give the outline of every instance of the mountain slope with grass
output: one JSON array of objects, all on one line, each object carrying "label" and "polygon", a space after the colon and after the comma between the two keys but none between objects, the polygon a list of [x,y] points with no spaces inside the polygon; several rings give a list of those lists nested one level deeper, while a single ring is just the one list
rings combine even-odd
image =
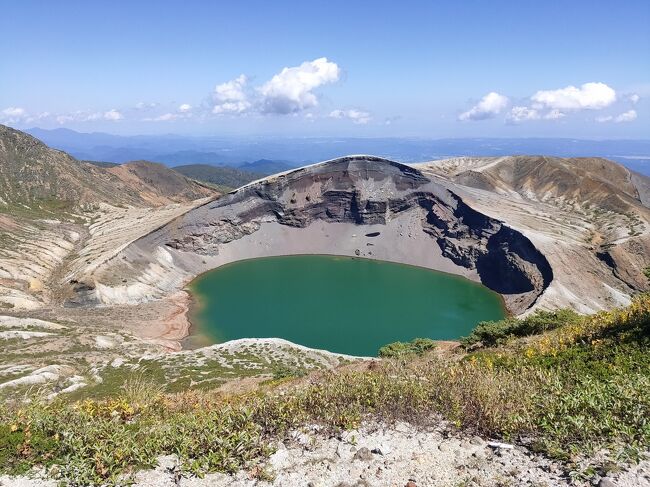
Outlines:
[{"label": "mountain slope with grass", "polygon": [[214,166],[206,164],[191,164],[187,165],[176,166],[171,169],[189,178],[222,187],[234,189],[257,179],[263,178],[264,174],[252,172],[227,166]]},{"label": "mountain slope with grass", "polygon": [[255,161],[244,163],[239,165],[240,169],[265,175],[270,175],[290,170],[297,166],[288,161],[264,159],[260,159]]},{"label": "mountain slope with grass", "polygon": [[103,167],[76,160],[64,152],[52,149],[28,134],[0,125],[0,211],[4,206],[6,211],[10,208],[67,208],[100,204],[144,206],[153,206],[178,202],[185,202],[213,195],[215,191],[199,184],[161,165],[140,161],[112,167]]},{"label": "mountain slope with grass", "polygon": [[63,152],[52,149],[28,134],[0,125],[0,308],[18,311],[38,308],[66,294],[60,288],[75,280],[68,272],[79,267],[92,266],[110,257],[120,246],[166,222],[200,203],[219,196],[215,189],[187,178],[161,165],[147,162],[137,162],[116,166],[98,166],[77,160]]},{"label": "mountain slope with grass", "polygon": [[[122,483],[142,469],[152,469],[160,462],[171,468],[136,474],[142,485],[154,478],[159,486],[188,481],[195,475],[207,475],[204,485],[256,485],[259,480],[281,485],[322,481],[327,485],[364,479],[363,485],[403,485],[410,481],[417,485],[471,485],[449,483],[459,479],[479,485],[589,485],[605,478],[615,485],[644,485],[645,456],[650,448],[650,396],[645,393],[650,387],[650,295],[640,295],[627,307],[583,317],[570,311],[539,313],[526,318],[483,324],[458,347],[402,346],[394,358],[351,365],[301,378],[279,377],[245,394],[191,390],[169,395],[133,374],[121,391],[101,400],[8,402],[0,414],[0,468],[8,474],[21,474],[43,465],[50,478],[93,485]],[[417,437],[420,448],[407,442]]]}]

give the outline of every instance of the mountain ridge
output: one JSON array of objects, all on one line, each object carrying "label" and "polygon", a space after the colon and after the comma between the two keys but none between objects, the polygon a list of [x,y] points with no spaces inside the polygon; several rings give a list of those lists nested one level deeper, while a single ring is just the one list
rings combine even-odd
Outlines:
[{"label": "mountain ridge", "polygon": [[104,203],[117,205],[122,204],[141,206],[164,204],[201,198],[215,194],[214,190],[189,179],[159,164],[144,162],[137,162],[118,167],[101,167],[75,159],[64,152],[50,148],[31,135],[0,125],[0,203],[11,206],[20,205],[42,205],[54,202],[63,202],[70,206]]}]

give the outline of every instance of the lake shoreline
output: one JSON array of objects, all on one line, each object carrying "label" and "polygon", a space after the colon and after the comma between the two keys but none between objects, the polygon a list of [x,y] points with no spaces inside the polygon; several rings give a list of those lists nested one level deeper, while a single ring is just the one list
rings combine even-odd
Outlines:
[{"label": "lake shoreline", "polygon": [[[189,298],[189,305],[186,315],[190,324],[187,336],[181,341],[183,350],[190,350],[221,343],[225,343],[231,340],[216,340],[204,331],[212,325],[205,323],[205,318],[200,318],[200,313],[205,309],[206,303],[202,302],[201,292],[196,288],[207,276],[217,271],[222,272],[234,266],[255,261],[271,261],[275,259],[300,258],[330,258],[335,260],[364,262],[379,265],[387,264],[399,269],[402,274],[405,269],[417,269],[431,273],[431,278],[435,275],[442,276],[446,279],[451,279],[453,283],[462,283],[462,286],[470,286],[470,289],[485,291],[498,300],[498,306],[501,317],[511,316],[501,295],[489,289],[480,283],[460,275],[413,264],[389,261],[382,259],[335,254],[292,254],[280,256],[264,257],[254,257],[226,263],[202,273],[193,278],[184,288]],[[334,353],[342,353],[357,356],[368,356],[368,353],[352,353],[348,350],[338,350],[312,343],[305,343],[282,334],[269,335],[265,336],[261,334],[261,336],[256,335],[236,337],[231,339],[279,338],[285,339],[309,348],[324,349]],[[447,336],[438,339],[431,338],[438,341],[454,341],[472,330],[465,330],[453,337]],[[382,342],[381,346],[396,340],[398,339]],[[248,285],[240,288],[249,290]],[[484,320],[498,319],[489,317]],[[372,356],[376,356],[376,349]],[[445,289],[446,285],[439,289]]]}]

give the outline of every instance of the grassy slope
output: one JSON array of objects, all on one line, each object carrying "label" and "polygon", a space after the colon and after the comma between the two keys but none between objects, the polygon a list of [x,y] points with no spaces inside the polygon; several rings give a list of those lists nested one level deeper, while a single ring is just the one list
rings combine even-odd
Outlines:
[{"label": "grassy slope", "polygon": [[221,187],[236,188],[262,177],[262,174],[255,173],[230,167],[225,167],[213,166],[205,164],[192,164],[173,167],[172,169],[189,178],[208,183]]},{"label": "grassy slope", "polygon": [[540,314],[531,318],[485,325],[465,342],[469,351],[438,353],[419,343],[412,347],[391,347],[397,357],[361,369],[357,366],[312,376],[309,380],[271,382],[258,392],[230,397],[215,392],[190,390],[176,394],[164,394],[149,383],[134,379],[111,398],[70,403],[60,399],[50,403],[34,401],[28,405],[7,406],[0,414],[0,469],[9,472],[25,471],[35,465],[49,465],[51,474],[82,483],[110,483],[136,468],[152,466],[158,454],[177,453],[188,472],[231,471],[247,467],[265,477],[265,470],[253,467],[269,455],[273,442],[304,424],[321,424],[325,432],[353,428],[366,418],[385,421],[403,420],[418,424],[437,422],[443,417],[459,428],[520,443],[566,461],[567,465],[604,447],[612,462],[632,460],[650,446],[650,353],[650,295],[641,295],[629,307],[584,317],[565,312]]}]

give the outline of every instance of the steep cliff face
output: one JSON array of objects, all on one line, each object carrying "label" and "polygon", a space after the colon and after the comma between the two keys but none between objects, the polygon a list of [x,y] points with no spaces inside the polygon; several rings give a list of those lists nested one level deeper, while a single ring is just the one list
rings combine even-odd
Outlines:
[{"label": "steep cliff face", "polygon": [[[412,263],[457,273],[481,282],[504,296],[507,305],[512,312],[519,314],[531,306],[552,280],[552,271],[546,259],[525,236],[494,219],[475,211],[452,192],[433,182],[413,168],[380,158],[365,156],[351,156],[311,166],[255,182],[223,198],[193,210],[127,248],[119,258],[96,276],[99,282],[119,268],[133,287],[117,294],[133,296],[135,286],[153,285],[142,276],[151,275],[152,267],[146,265],[146,257],[156,251],[172,262],[176,272],[183,271],[175,280],[187,280],[197,273],[220,264],[219,255],[227,255],[228,261],[238,260],[238,246],[245,247],[257,240],[259,252],[242,254],[240,258],[287,253],[313,253],[324,247],[314,244],[311,230],[318,224],[331,228],[364,227],[376,230],[365,248],[349,248],[353,255]],[[285,237],[272,238],[259,230],[277,226],[295,230],[289,243]],[[381,232],[382,227],[394,228],[396,222],[415,222],[406,230]],[[412,252],[423,256],[420,261],[411,259],[399,247],[412,247]],[[328,229],[322,238],[332,238]],[[105,292],[112,299],[116,293]],[[332,250],[334,254],[347,252]],[[415,243],[407,243],[410,237]]]}]

